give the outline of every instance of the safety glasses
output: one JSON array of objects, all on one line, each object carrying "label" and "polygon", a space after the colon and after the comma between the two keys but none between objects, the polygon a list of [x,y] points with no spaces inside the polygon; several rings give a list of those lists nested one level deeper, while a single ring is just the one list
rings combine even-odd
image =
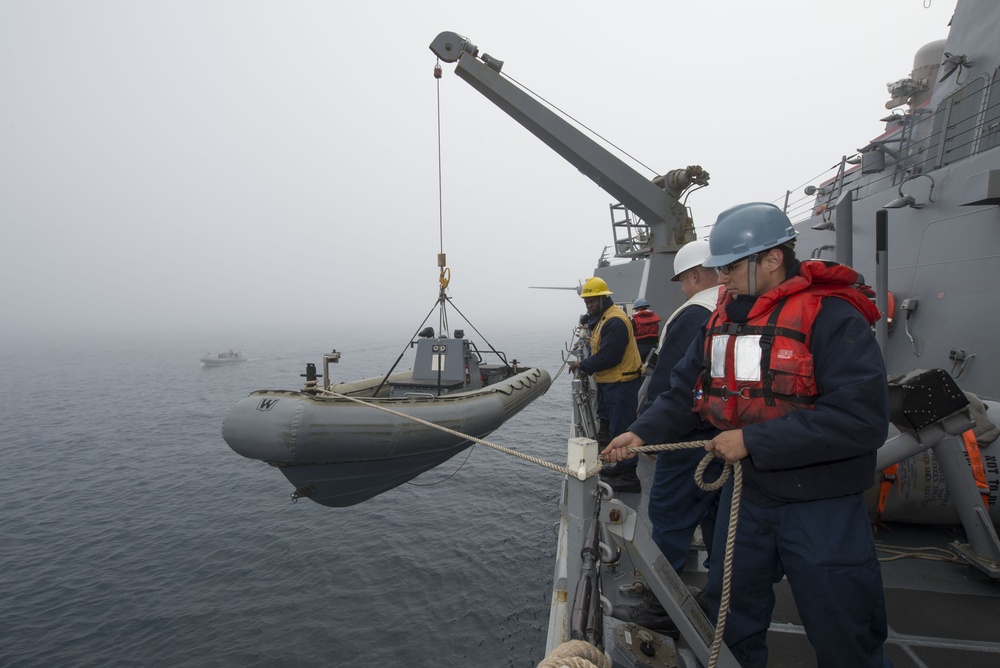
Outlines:
[{"label": "safety glasses", "polygon": [[745,257],[735,261],[729,264],[715,268],[717,275],[729,275],[737,266],[739,264],[748,260],[749,259]]}]

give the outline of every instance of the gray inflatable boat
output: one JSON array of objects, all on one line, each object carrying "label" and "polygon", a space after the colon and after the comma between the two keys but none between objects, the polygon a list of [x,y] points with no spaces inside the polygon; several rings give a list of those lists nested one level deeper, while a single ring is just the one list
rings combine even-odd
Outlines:
[{"label": "gray inflatable boat", "polygon": [[[469,340],[461,338],[420,338],[416,343],[417,351],[413,371],[319,387],[314,367],[307,369],[305,388],[299,391],[257,390],[236,404],[223,422],[223,438],[236,453],[275,465],[295,487],[293,498],[305,497],[323,505],[337,507],[352,506],[395,487],[444,462],[473,443],[468,438],[443,431],[439,427],[482,439],[545,392],[552,382],[549,373],[539,368],[519,368],[516,364],[483,364],[481,354]],[[325,357],[323,378],[329,379],[328,363],[340,357]]]}]

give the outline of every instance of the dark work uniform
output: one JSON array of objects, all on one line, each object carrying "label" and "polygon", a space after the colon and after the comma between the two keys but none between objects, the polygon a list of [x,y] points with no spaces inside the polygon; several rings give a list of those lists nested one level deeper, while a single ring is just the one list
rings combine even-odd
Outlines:
[{"label": "dark work uniform", "polygon": [[[680,573],[685,567],[695,528],[700,525],[707,553],[712,556],[713,536],[718,505],[719,490],[707,492],[698,487],[694,480],[694,470],[707,453],[699,448],[657,453],[652,489],[649,494],[648,512],[652,526],[652,538],[675,570]],[[657,363],[648,387],[648,396],[653,399],[661,392],[669,388],[671,373],[704,326],[711,311],[698,304],[690,304],[667,324],[664,339],[657,356]],[[699,420],[699,427],[683,437],[685,441],[710,440],[719,432],[715,427]],[[723,465],[717,459],[705,470],[705,480],[716,480],[721,473]],[[640,409],[640,413],[652,404],[648,401]]]},{"label": "dark work uniform", "polygon": [[[882,358],[868,322],[855,307],[837,297],[826,297],[812,327],[810,350],[819,396],[811,410],[797,410],[783,417],[741,426],[748,457],[742,460],[744,484],[735,551],[730,610],[724,639],[743,666],[765,667],[767,663],[766,633],[774,606],[773,584],[786,575],[820,667],[883,666],[882,647],[887,630],[881,575],[862,491],[874,481],[876,449],[884,442],[888,428],[887,382]],[[699,426],[692,395],[703,362],[705,333],[702,329],[671,376],[671,384],[629,429],[648,443],[674,442]],[[729,480],[721,498],[706,601],[717,611],[721,594],[722,560],[733,481]],[[745,322],[754,298],[739,297],[727,311],[733,322]]]}]

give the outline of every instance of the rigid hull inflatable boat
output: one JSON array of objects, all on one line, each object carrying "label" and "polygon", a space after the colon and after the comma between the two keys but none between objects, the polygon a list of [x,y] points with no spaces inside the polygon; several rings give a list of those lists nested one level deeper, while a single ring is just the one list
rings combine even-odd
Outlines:
[{"label": "rigid hull inflatable boat", "polygon": [[[317,387],[315,369],[306,373],[306,388],[299,391],[257,390],[236,404],[223,423],[223,438],[236,453],[276,465],[295,487],[294,498],[306,497],[325,506],[343,507],[357,504],[395,487],[444,462],[473,443],[468,437],[484,438],[547,390],[552,381],[546,370],[507,364],[481,364],[481,356],[469,340],[461,338],[420,338],[413,369],[385,376]],[[339,352],[323,358],[328,379],[328,362],[339,359]]]}]

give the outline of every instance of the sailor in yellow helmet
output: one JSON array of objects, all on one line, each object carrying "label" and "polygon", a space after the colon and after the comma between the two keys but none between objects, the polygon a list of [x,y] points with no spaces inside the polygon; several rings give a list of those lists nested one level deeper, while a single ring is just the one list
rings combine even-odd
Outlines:
[{"label": "sailor in yellow helmet", "polygon": [[[631,321],[625,312],[615,304],[605,281],[597,277],[593,277],[584,282],[580,295],[586,304],[588,324],[591,333],[591,355],[584,360],[571,363],[569,371],[593,375],[597,385],[599,416],[607,415],[612,438],[626,431],[637,415],[639,390],[642,378],[642,365]],[[618,492],[641,492],[641,484],[636,473],[637,456],[616,465],[620,474],[605,481]]]}]

